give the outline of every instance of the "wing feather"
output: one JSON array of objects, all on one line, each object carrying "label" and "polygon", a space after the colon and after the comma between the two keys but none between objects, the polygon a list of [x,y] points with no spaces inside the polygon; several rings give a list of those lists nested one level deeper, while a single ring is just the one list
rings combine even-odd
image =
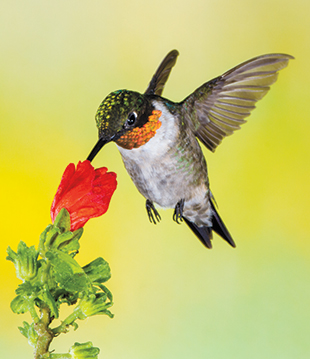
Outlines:
[{"label": "wing feather", "polygon": [[171,50],[166,56],[159,66],[157,70],[153,76],[151,81],[148,86],[147,91],[146,89],[145,94],[155,94],[160,96],[162,94],[166,81],[167,81],[171,71],[176,62],[177,58],[179,54],[177,50]]},{"label": "wing feather", "polygon": [[287,66],[289,61],[294,57],[284,54],[267,54],[249,60],[233,68],[222,75],[204,84],[182,102],[182,110],[184,117],[187,121],[195,134],[207,148],[214,152],[217,146],[220,144],[224,137],[231,135],[235,130],[240,129],[240,125],[246,122],[245,118],[249,116],[251,112],[255,107],[256,102],[265,96],[271,86],[277,79],[279,71]]}]

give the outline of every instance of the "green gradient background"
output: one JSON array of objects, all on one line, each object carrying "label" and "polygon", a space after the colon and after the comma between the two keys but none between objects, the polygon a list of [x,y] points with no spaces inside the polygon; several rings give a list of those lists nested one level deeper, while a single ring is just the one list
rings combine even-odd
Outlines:
[{"label": "green gradient background", "polygon": [[181,53],[163,95],[178,102],[200,85],[245,60],[268,52],[285,52],[297,57],[280,75],[278,80],[240,131],[224,141],[214,155],[206,150],[212,188],[224,219],[238,245],[234,250],[215,235],[212,251],[205,249],[184,224],[179,226],[171,220],[172,211],[161,211],[162,222],[155,227],[148,222],[143,199],[129,179],[115,145],[107,145],[94,160],[95,167],[105,166],[118,174],[118,186],[107,215],[86,224],[78,260],[84,265],[100,254],[111,264],[112,278],[108,284],[114,295],[114,320],[107,317],[92,318],[80,323],[80,329],[58,338],[51,347],[63,353],[76,341],[91,341],[101,349],[100,358],[116,359],[164,358],[210,358],[215,359],[310,358],[309,265],[309,189],[310,127],[309,110],[310,4],[308,0],[231,1],[227,0],[192,1],[30,1],[2,1],[0,8],[0,62],[1,234],[0,358],[32,358],[32,350],[16,328],[29,316],[14,315],[8,307],[18,283],[11,263],[4,260],[8,244],[14,249],[22,238],[28,245],[37,244],[39,235],[50,221],[49,208],[64,168],[69,163],[85,159],[97,139],[94,115],[101,100],[111,91],[122,88],[144,91],[156,68],[167,52],[176,47]]}]

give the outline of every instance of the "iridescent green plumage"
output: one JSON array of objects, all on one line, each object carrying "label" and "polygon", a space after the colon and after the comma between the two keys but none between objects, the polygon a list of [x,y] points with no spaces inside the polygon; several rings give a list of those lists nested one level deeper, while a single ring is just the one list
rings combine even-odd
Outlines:
[{"label": "iridescent green plumage", "polygon": [[134,109],[137,111],[141,111],[145,103],[144,96],[137,92],[130,91],[126,90],[118,90],[111,93],[103,100],[98,109],[95,117],[97,126],[99,133],[103,133],[106,131],[113,132],[117,132],[121,130],[127,118],[129,113]]}]

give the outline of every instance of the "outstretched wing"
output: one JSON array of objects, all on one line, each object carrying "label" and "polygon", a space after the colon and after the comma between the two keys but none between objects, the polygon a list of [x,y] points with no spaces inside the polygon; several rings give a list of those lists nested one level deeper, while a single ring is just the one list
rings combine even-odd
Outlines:
[{"label": "outstretched wing", "polygon": [[155,94],[160,96],[161,95],[164,88],[166,82],[170,74],[171,70],[175,64],[178,56],[179,54],[177,50],[171,50],[173,51],[169,52],[161,63],[148,86],[147,91],[146,89],[145,94]]},{"label": "outstretched wing", "polygon": [[230,135],[244,123],[246,118],[255,107],[255,103],[263,97],[268,91],[271,85],[277,80],[278,72],[288,65],[288,61],[294,57],[284,54],[267,54],[249,60],[228,71],[222,75],[204,84],[200,87],[182,102],[182,110],[184,115],[196,136],[207,148],[214,152],[216,148],[221,142],[224,137]]}]

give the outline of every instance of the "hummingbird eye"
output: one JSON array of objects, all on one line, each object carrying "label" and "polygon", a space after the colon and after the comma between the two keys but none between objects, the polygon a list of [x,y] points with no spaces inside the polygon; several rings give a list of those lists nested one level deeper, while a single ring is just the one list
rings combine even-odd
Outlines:
[{"label": "hummingbird eye", "polygon": [[126,120],[127,125],[132,126],[135,122],[137,118],[137,114],[136,112],[132,112],[128,115],[127,122]]}]

